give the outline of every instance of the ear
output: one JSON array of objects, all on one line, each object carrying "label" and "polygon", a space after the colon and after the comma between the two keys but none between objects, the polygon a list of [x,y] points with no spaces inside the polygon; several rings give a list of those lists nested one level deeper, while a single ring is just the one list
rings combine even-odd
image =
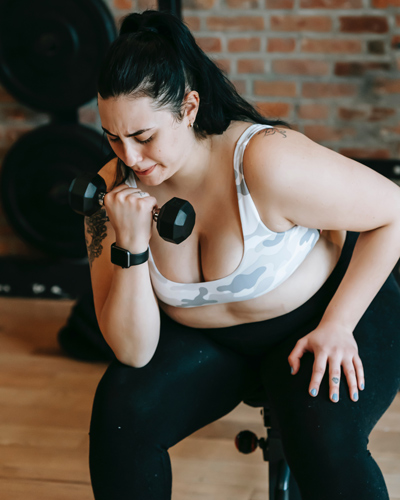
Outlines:
[{"label": "ear", "polygon": [[194,123],[196,118],[199,107],[200,100],[199,95],[197,91],[191,91],[185,95],[184,100],[185,113],[185,117],[189,123]]}]

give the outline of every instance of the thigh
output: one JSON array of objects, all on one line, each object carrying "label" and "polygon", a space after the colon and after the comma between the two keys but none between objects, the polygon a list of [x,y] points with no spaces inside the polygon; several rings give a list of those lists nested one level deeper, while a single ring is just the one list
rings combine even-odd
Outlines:
[{"label": "thigh", "polygon": [[153,441],[165,448],[169,448],[193,432],[228,413],[240,403],[248,387],[253,381],[256,375],[248,359],[223,346],[217,344],[195,329],[189,328],[164,318],[159,343],[152,359],[147,365],[141,368],[133,368],[114,361],[109,367],[99,384],[94,401],[91,428],[91,442],[98,436],[104,444],[105,438],[111,442],[111,446],[115,445],[115,439],[124,441],[132,439],[139,440],[146,436],[147,442]]},{"label": "thigh", "polygon": [[318,321],[310,325],[307,331],[299,332],[287,339],[265,356],[260,365],[261,378],[279,420],[283,440],[287,447],[297,447],[300,461],[305,446],[312,446],[317,458],[321,458],[327,449],[336,450],[354,448],[355,453],[367,445],[370,432],[396,396],[400,383],[400,288],[391,274],[354,330],[354,335],[357,342],[365,373],[366,382],[364,391],[360,391],[358,403],[350,399],[347,383],[343,372],[340,384],[340,399],[338,403],[330,402],[329,395],[328,367],[323,379],[318,396],[314,398],[309,395],[308,391],[314,360],[313,353],[307,353],[302,357],[300,370],[295,376],[291,375],[287,358],[299,339],[318,325]]}]

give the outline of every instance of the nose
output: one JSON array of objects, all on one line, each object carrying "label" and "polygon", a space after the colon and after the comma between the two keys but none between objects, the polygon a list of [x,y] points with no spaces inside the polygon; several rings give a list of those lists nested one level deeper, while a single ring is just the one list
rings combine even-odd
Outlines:
[{"label": "nose", "polygon": [[122,145],[119,157],[128,167],[132,167],[143,160],[143,157],[139,150],[139,146],[134,145],[131,141]]}]

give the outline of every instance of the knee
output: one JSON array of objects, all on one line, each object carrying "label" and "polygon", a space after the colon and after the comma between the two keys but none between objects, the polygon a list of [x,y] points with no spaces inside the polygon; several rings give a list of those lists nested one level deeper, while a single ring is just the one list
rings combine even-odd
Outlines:
[{"label": "knee", "polygon": [[149,402],[150,394],[146,394],[144,389],[145,385],[142,381],[141,368],[135,368],[122,364],[118,360],[114,360],[110,365],[100,381],[96,391],[93,404],[91,424],[91,434],[97,430],[102,432],[110,427],[120,429],[128,423],[131,427],[139,422],[148,422],[154,412]]}]

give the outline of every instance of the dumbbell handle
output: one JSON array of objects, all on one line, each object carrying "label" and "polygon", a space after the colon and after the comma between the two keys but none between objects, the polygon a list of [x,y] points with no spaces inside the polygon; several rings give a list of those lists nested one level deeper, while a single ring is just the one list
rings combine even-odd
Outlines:
[{"label": "dumbbell handle", "polygon": [[[164,240],[178,244],[186,239],[192,232],[195,222],[195,213],[193,207],[188,201],[174,197],[167,202],[160,208],[154,207],[152,213],[153,219],[157,224],[157,229],[160,235]],[[78,213],[85,216],[93,216],[104,204],[104,198],[106,194],[107,188],[105,181],[99,174],[94,175],[89,173],[84,173],[72,181],[69,190],[69,203],[72,209]]]},{"label": "dumbbell handle", "polygon": [[[98,202],[100,206],[104,206],[104,198],[107,193],[101,192],[98,195]],[[161,209],[157,207],[154,207],[153,210],[153,219],[156,223]]]}]

